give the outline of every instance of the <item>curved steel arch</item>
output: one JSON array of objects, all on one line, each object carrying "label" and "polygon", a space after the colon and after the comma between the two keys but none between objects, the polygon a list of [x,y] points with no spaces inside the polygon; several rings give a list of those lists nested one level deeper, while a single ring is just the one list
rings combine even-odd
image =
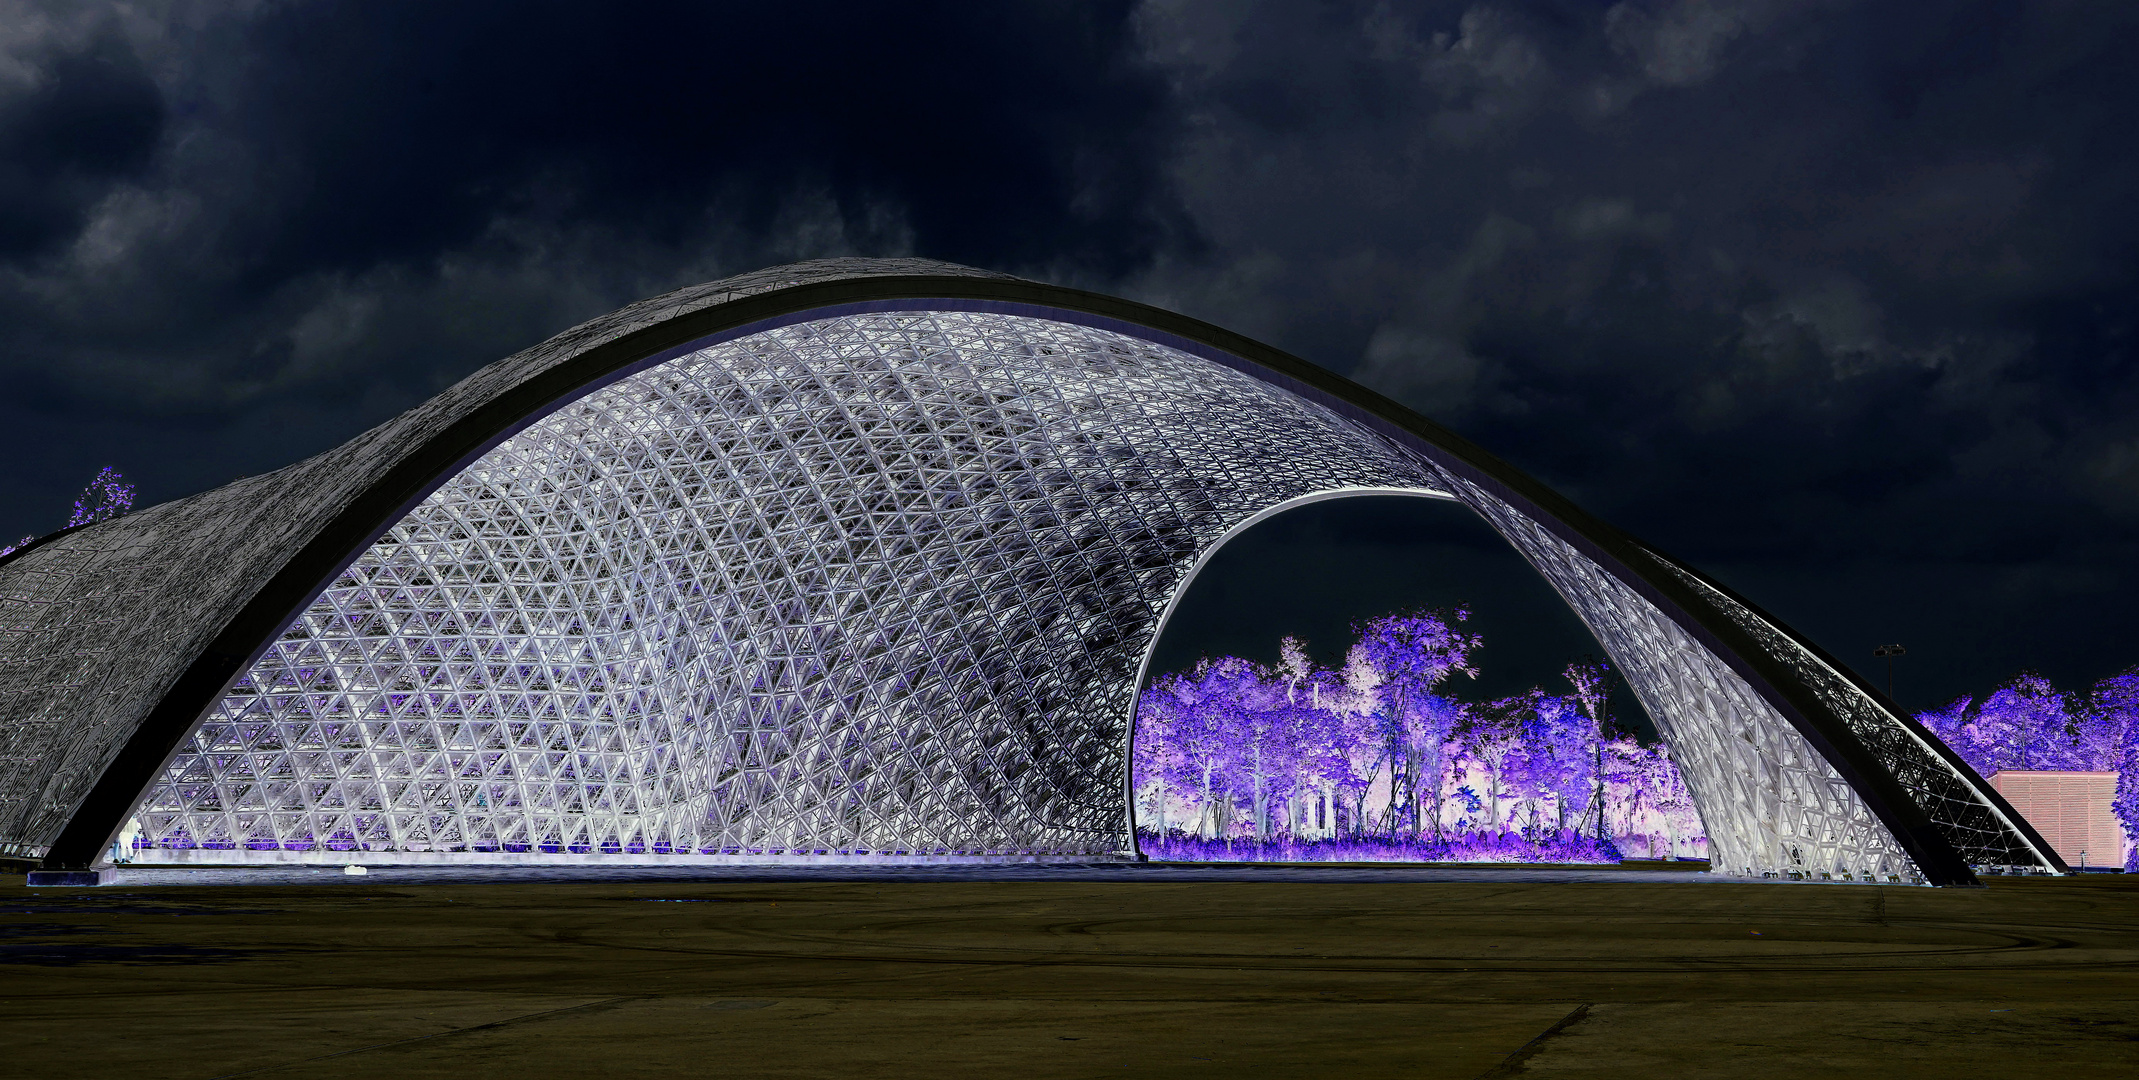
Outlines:
[{"label": "curved steel arch", "polygon": [[[131,553],[160,544],[198,550],[226,539],[244,551],[216,603],[205,604],[197,639],[175,643],[173,669],[94,681],[104,713],[74,727],[105,739],[83,737],[42,774],[27,769],[44,801],[1,808],[5,852],[43,855],[53,867],[90,864],[209,710],[289,625],[393,524],[484,454],[561,407],[630,375],[716,344],[817,320],[900,311],[970,312],[1078,325],[1170,348],[1249,376],[1378,434],[1429,464],[1447,493],[1479,510],[1560,589],[1627,671],[1653,712],[1702,708],[1755,725],[1761,710],[1782,721],[1750,760],[1693,762],[1691,771],[1738,772],[1737,791],[1795,789],[1782,802],[1856,801],[1922,876],[1936,885],[1972,882],[1970,863],[2064,868],[2029,827],[1947,750],[1921,735],[1873,687],[1728,590],[1595,519],[1475,446],[1389,400],[1271,348],[1201,322],[1130,301],[935,264],[843,260],[786,267],[668,294],[575,329],[478,373],[421,408],[310,462],[42,544],[0,569],[0,601],[58,607],[117,595],[109,580]],[[262,505],[307,486],[332,488],[267,541],[253,536],[285,506],[259,510],[220,538],[197,520],[248,502]],[[134,606],[154,617],[185,608],[166,599],[184,576],[161,563]],[[20,688],[52,672],[23,650],[33,631],[0,658],[0,674]],[[45,731],[17,712],[4,719],[20,731]],[[1727,784],[1718,783],[1701,809],[1708,818]],[[1782,868],[1768,855],[1737,869]],[[1803,810],[1770,805],[1757,811],[1773,817]],[[49,691],[32,704],[53,713]],[[1847,789],[1819,792],[1822,777]]]}]

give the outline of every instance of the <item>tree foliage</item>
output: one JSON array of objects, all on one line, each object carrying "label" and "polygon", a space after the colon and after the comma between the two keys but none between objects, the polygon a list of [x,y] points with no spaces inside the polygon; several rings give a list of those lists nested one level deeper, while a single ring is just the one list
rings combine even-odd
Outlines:
[{"label": "tree foliage", "polygon": [[1282,641],[1275,667],[1225,656],[1155,680],[1140,700],[1133,767],[1147,847],[1210,853],[1221,843],[1239,856],[1305,844],[1336,845],[1357,856],[1616,859],[1623,840],[1654,856],[1699,852],[1706,844],[1683,785],[1662,747],[1642,745],[1612,723],[1605,709],[1608,669],[1597,663],[1569,667],[1571,695],[1539,689],[1493,702],[1466,701],[1448,692],[1453,675],[1476,676],[1472,657],[1484,642],[1465,628],[1466,610],[1400,613],[1364,622],[1340,669],[1318,668],[1296,638]]},{"label": "tree foliage", "polygon": [[2127,837],[2126,870],[2139,873],[2139,852],[2131,842],[2139,837],[2139,666],[2103,680],[2084,693],[2064,693],[2036,672],[2024,672],[1980,699],[1963,697],[1940,709],[1919,714],[1917,719],[1984,778],[2002,770],[2078,771],[2117,772],[2118,780],[2112,804]]},{"label": "tree foliage", "polygon": [[[131,510],[134,498],[134,486],[123,483],[124,477],[113,467],[104,467],[89,483],[75,501],[66,527],[70,528],[116,517]],[[36,541],[38,536],[28,535],[9,545],[0,546],[0,558]]]},{"label": "tree foliage", "polygon": [[134,486],[123,483],[123,477],[115,468],[105,467],[96,474],[75,501],[68,528],[110,519],[128,512],[132,507],[134,496]]}]

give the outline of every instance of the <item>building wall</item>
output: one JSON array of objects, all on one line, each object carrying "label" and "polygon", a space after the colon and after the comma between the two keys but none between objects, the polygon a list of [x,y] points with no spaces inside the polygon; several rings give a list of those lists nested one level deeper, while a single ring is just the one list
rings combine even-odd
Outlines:
[{"label": "building wall", "polygon": [[2119,774],[2108,771],[2040,771],[2002,770],[1989,777],[1991,784],[2036,827],[2071,867],[2123,865],[2128,841],[2111,807]]}]

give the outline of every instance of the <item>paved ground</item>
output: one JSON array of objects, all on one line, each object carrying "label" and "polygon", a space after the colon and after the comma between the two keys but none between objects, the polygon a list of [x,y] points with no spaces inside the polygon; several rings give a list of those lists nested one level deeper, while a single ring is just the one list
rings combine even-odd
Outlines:
[{"label": "paved ground", "polygon": [[1059,872],[1032,880],[825,879],[440,882],[374,875],[323,884],[25,889],[19,876],[0,882],[0,1077],[1016,1077],[1759,1077],[2131,1077],[2139,1074],[2139,878],[1997,879],[1985,890],[1693,882],[1635,873],[1573,881],[1505,872],[1468,880],[1381,881],[1229,872],[1228,881],[1160,874],[1118,882]]}]

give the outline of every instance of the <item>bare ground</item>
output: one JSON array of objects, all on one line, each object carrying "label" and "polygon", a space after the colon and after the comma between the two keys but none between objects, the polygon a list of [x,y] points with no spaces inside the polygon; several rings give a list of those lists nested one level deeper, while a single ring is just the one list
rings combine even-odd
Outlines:
[{"label": "bare ground", "polygon": [[1988,889],[1696,883],[1629,874],[1607,881],[1531,880],[1514,871],[1495,881],[1049,880],[399,882],[367,878],[312,885],[26,889],[20,877],[0,879],[0,1077],[313,1077],[1244,1077],[2139,1077],[2139,878],[1994,879]]}]

